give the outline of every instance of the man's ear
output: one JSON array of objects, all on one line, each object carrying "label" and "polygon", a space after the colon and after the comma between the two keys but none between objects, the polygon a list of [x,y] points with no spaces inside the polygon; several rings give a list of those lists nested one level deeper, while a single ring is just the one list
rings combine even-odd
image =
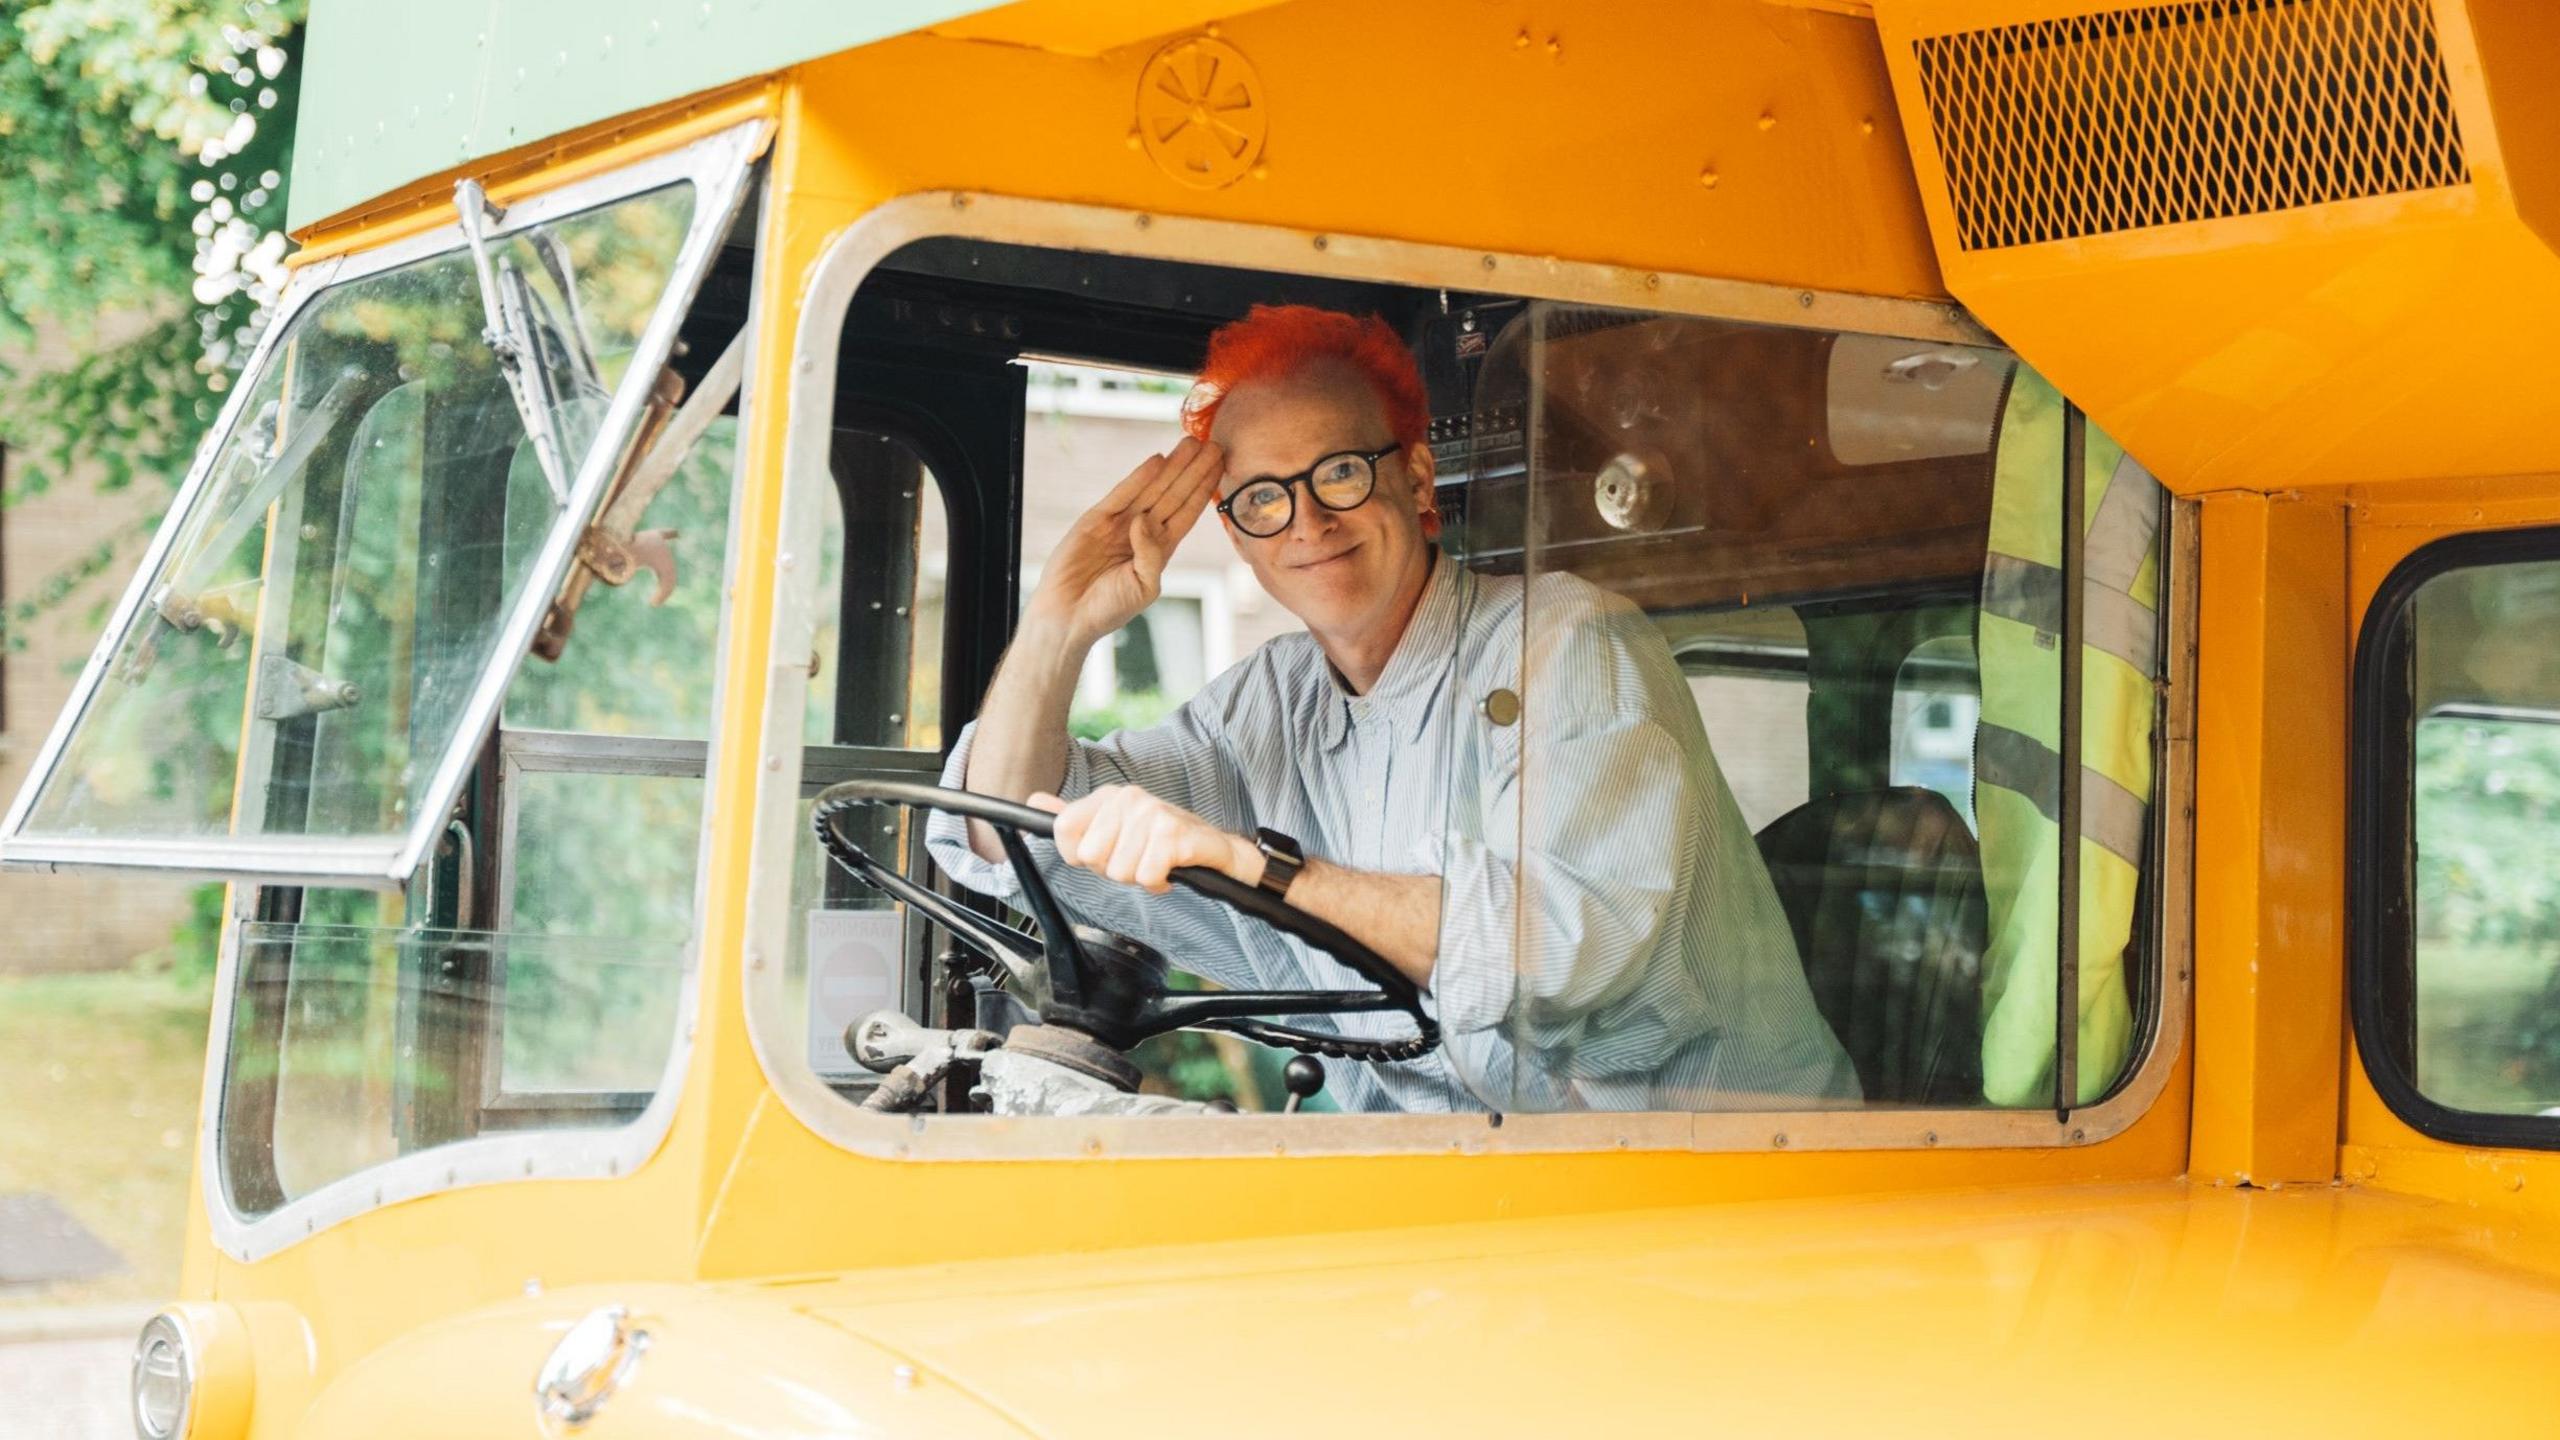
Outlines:
[{"label": "man's ear", "polygon": [[1413,494],[1413,501],[1422,532],[1427,539],[1437,540],[1442,533],[1443,522],[1436,503],[1436,463],[1427,442],[1417,442],[1406,448],[1404,454]]},{"label": "man's ear", "polygon": [[1418,441],[1406,447],[1404,455],[1408,469],[1414,475],[1419,493],[1436,483],[1436,461],[1428,441]]}]

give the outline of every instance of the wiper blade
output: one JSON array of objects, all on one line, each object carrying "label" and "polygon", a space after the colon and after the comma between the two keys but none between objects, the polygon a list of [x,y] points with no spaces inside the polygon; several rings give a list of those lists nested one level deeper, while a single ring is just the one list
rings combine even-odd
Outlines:
[{"label": "wiper blade", "polygon": [[465,179],[456,184],[455,199],[460,226],[472,253],[485,322],[483,338],[499,362],[511,396],[555,503],[565,507],[569,497],[568,467],[545,381],[539,376],[530,288],[519,269],[493,263],[485,227],[492,220],[502,219],[504,212],[491,204],[478,180]]}]

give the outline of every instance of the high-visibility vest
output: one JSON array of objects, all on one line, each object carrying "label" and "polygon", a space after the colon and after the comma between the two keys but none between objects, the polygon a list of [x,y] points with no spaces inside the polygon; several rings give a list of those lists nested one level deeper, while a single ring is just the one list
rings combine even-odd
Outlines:
[{"label": "high-visibility vest", "polygon": [[[1989,547],[1977,634],[1981,705],[1975,750],[1975,807],[1988,909],[1988,941],[1982,965],[1984,1095],[1996,1106],[2050,1104],[2055,1092],[2062,654],[2064,402],[2050,384],[2021,364],[2012,378],[1997,443]],[[2084,429],[2084,550],[2077,1093],[2080,1104],[2095,1100],[2116,1079],[2134,1031],[2123,961],[2133,927],[2152,789],[2161,487],[2150,473],[2094,427]]]}]

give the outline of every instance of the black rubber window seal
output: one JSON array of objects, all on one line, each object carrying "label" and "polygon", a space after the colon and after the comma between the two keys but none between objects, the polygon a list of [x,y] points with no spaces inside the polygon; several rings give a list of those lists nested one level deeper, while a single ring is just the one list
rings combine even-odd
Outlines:
[{"label": "black rubber window seal", "polygon": [[2410,604],[2426,582],[2453,571],[2523,563],[2560,562],[2560,526],[2455,535],[2422,546],[2394,568],[2377,589],[2359,629],[2351,683],[2347,939],[2349,1006],[2357,1049],[2367,1076],[2390,1112],[2428,1138],[2473,1147],[2560,1150],[2560,1117],[2496,1114],[2452,1108],[2424,1095],[2415,1080],[2414,902],[2414,697],[2410,659]]}]

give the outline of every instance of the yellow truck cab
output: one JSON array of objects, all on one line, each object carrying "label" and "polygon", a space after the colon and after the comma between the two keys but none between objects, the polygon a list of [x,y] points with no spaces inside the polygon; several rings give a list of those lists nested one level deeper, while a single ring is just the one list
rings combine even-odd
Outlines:
[{"label": "yellow truck cab", "polygon": [[[2560,404],[2543,353],[2560,314],[2560,14],[2540,0],[1223,0],[581,0],[467,9],[316,3],[293,182],[295,274],[0,833],[11,867],[133,867],[229,881],[182,1292],[137,1341],[136,1431],[170,1437],[1769,1433],[2538,1432],[2560,1313],[2560,928],[2552,807],[2560,789]],[[1177,396],[1216,328],[1268,303],[1378,316],[1419,360],[1445,572],[1487,619],[1432,630],[1430,818],[1382,841],[1379,869],[1444,876],[1440,963],[1491,978],[1464,1003],[1291,904],[1209,875],[1166,897],[973,896],[926,849],[936,815],[994,819],[1035,860],[1048,817],[959,792],[947,770],[1042,563],[1025,435],[1054,376]],[[1754,1043],[1775,1012],[1732,1004],[1675,1023],[1607,965],[1661,923],[1657,889],[1745,875],[1852,1082],[1816,1089],[1664,1058]],[[1692,761],[1627,778],[1589,744],[1587,641],[1601,631],[1695,708]],[[1240,986],[1172,906],[1339,972],[1321,995]],[[1125,637],[1093,663],[1171,704],[1155,641]],[[1258,601],[1215,583],[1149,614],[1157,635]],[[1722,975],[1741,936],[1682,936],[1699,977]]]}]

